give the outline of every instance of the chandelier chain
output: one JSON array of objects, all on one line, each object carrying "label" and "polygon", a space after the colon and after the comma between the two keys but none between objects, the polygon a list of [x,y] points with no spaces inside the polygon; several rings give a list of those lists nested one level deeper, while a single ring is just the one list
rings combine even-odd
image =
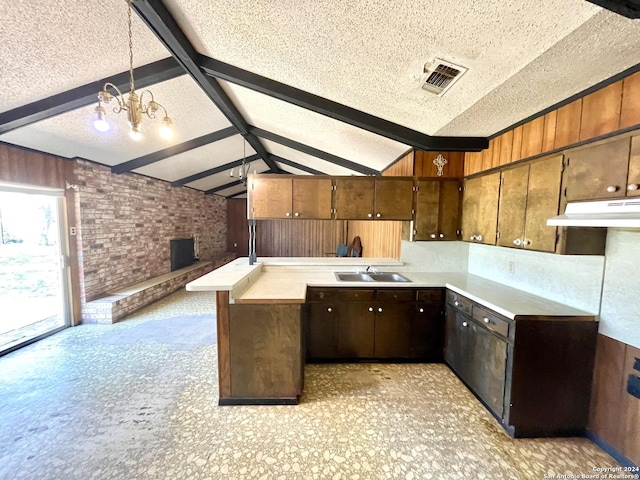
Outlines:
[{"label": "chandelier chain", "polygon": [[131,13],[132,7],[131,0],[127,0],[128,6],[128,29],[129,51],[130,75],[130,93],[134,93],[135,89],[134,87],[133,66],[133,52],[132,29],[132,24]]}]

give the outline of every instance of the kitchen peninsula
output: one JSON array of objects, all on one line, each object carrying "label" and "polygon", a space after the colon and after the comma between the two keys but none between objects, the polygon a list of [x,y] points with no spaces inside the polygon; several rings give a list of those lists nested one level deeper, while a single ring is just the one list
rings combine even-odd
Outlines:
[{"label": "kitchen peninsula", "polygon": [[[459,273],[427,273],[404,271],[402,262],[391,259],[361,258],[260,258],[252,266],[246,258],[240,258],[188,284],[187,291],[216,291],[217,316],[219,405],[265,404],[297,404],[303,392],[305,361],[314,357],[329,361],[395,360],[444,361],[485,405],[512,436],[574,435],[583,433],[587,421],[597,326],[594,314],[544,299],[476,276]],[[363,271],[369,264],[381,271],[398,271],[411,282],[338,281],[336,271]],[[347,331],[342,338],[340,329],[351,320],[369,325],[370,333]],[[310,356],[306,346],[321,334],[325,345]],[[420,330],[417,316],[426,310],[431,310],[429,328]],[[354,343],[366,340],[369,334],[371,347],[363,353],[354,349]],[[435,347],[420,351],[421,334]],[[349,306],[339,317],[341,304]],[[407,342],[405,352],[401,347],[403,339]],[[396,343],[388,348],[390,337]],[[397,334],[404,327],[406,334]]]}]

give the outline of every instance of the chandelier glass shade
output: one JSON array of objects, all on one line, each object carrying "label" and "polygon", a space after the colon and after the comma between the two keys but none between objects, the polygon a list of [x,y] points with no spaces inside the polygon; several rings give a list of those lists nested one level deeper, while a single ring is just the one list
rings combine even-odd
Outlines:
[{"label": "chandelier glass shade", "polygon": [[[94,128],[102,133],[109,130],[110,126],[106,119],[106,111],[102,104],[108,105],[115,100],[116,104],[113,109],[113,113],[118,114],[122,112],[126,112],[130,129],[129,133],[132,139],[139,140],[142,136],[142,122],[144,115],[150,119],[155,119],[160,111],[164,113],[159,134],[166,139],[173,137],[172,122],[167,113],[166,108],[154,100],[153,93],[149,90],[144,90],[138,95],[135,89],[133,71],[133,53],[131,11],[131,0],[128,0],[128,26],[129,48],[129,83],[130,91],[126,100],[123,93],[113,84],[109,82],[105,83],[102,90],[98,94],[98,104],[94,110],[95,116],[93,122]],[[115,94],[108,93],[110,88]]]}]

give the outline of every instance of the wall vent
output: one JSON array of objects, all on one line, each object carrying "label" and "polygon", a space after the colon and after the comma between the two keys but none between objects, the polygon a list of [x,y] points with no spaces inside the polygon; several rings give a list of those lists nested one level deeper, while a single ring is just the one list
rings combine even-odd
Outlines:
[{"label": "wall vent", "polygon": [[422,83],[422,89],[439,96],[444,94],[468,69],[444,60],[436,58],[433,62],[424,66],[424,80]]}]

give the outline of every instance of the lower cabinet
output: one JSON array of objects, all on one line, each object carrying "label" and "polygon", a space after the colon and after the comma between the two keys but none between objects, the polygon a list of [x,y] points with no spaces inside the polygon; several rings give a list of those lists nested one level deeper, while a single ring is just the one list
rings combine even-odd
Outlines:
[{"label": "lower cabinet", "polygon": [[441,361],[444,330],[444,288],[424,289],[397,288],[373,289],[339,288],[329,289],[309,288],[306,308],[308,325],[307,356],[308,361],[376,359],[418,360]]},{"label": "lower cabinet", "polygon": [[594,363],[597,323],[575,317],[527,317],[508,319],[452,291],[447,291],[446,310],[445,361],[503,425],[509,434],[515,437],[569,436],[584,434],[588,421],[591,378]]}]

